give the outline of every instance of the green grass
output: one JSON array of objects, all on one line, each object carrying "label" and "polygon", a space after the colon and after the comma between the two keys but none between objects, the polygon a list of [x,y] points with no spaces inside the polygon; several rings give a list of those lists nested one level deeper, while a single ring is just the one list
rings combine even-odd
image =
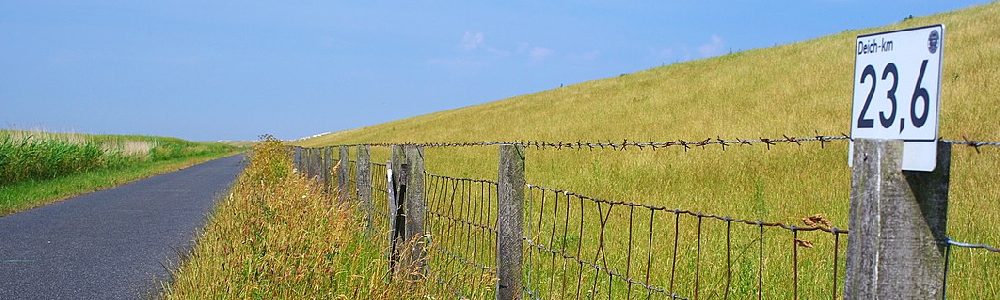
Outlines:
[{"label": "green grass", "polygon": [[132,136],[68,134],[27,131],[0,130],[0,216],[34,207],[75,195],[118,185],[157,174],[172,171],[211,159],[236,153],[240,148],[218,143],[196,143],[173,138]]},{"label": "green grass", "polygon": [[[1000,141],[1000,110],[995,109],[1000,93],[1000,25],[1000,2],[932,16],[918,17],[884,27],[849,31],[799,43],[735,53],[714,58],[676,64],[459,109],[451,110],[326,135],[295,143],[306,147],[354,143],[542,140],[547,141],[699,141],[708,138],[745,139],[832,135],[849,132],[855,35],[941,23],[946,26],[940,124],[942,138]],[[595,197],[727,215],[740,218],[800,224],[799,218],[820,213],[841,228],[847,227],[850,170],[846,164],[847,142],[834,142],[821,149],[818,144],[775,146],[770,152],[761,146],[695,148],[684,152],[680,147],[650,151],[527,150],[527,183],[572,191]],[[948,231],[955,240],[1000,245],[1000,235],[993,225],[1000,222],[1000,183],[995,175],[1000,166],[1000,148],[954,149]],[[965,298],[1000,294],[1000,281],[995,280],[1000,258],[980,251],[955,250],[948,297]],[[425,150],[426,171],[451,176],[496,179],[496,148],[430,148]],[[803,238],[815,242],[816,248],[801,248],[800,268],[820,268],[801,275],[803,299],[827,296],[832,252],[832,237],[803,232]],[[765,238],[767,295],[783,299],[790,294],[790,234],[773,231]],[[703,264],[724,259],[719,225],[712,223],[704,243],[714,246],[701,257],[703,278],[719,290],[720,264]],[[689,281],[695,261],[693,247],[686,247],[678,264]],[[672,238],[672,215],[660,214],[657,223],[664,238]],[[607,238],[621,244],[628,236],[627,228],[609,227]],[[671,263],[658,260],[659,270],[652,275],[654,282],[667,283],[663,270]],[[753,241],[755,227],[733,238],[742,245]],[[388,149],[376,147],[371,151],[375,162],[388,160]],[[690,243],[694,229],[688,219],[679,232]],[[736,283],[740,291],[753,290],[756,282],[751,278]],[[686,282],[678,289],[688,296],[694,289]],[[740,268],[756,270],[752,260],[741,262]],[[589,229],[591,236],[577,237],[589,244],[598,242]],[[671,249],[653,248],[654,253],[670,253]],[[612,245],[620,254],[626,246]],[[619,253],[608,260],[621,261]]]}]

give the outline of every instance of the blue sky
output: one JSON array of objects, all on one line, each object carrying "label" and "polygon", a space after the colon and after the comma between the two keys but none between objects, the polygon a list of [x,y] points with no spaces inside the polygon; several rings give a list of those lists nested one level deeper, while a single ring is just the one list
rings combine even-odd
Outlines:
[{"label": "blue sky", "polygon": [[879,26],[897,22],[909,15],[921,16],[953,10],[990,1],[956,0],[871,1],[837,0],[759,1],[747,0],[707,1],[519,1],[185,1],[100,1],[0,0],[0,127],[115,134],[141,134],[178,137],[191,140],[252,140],[266,132],[283,139],[294,139],[324,132],[345,130],[443,110],[458,108],[674,63],[805,40],[847,30]]}]

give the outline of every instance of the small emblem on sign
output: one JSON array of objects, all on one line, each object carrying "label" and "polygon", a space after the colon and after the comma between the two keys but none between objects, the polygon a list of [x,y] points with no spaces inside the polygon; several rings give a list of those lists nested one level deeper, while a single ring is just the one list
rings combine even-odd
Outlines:
[{"label": "small emblem on sign", "polygon": [[930,34],[928,38],[928,49],[931,54],[935,54],[937,50],[940,37],[939,38],[939,34],[937,30],[933,30]]}]

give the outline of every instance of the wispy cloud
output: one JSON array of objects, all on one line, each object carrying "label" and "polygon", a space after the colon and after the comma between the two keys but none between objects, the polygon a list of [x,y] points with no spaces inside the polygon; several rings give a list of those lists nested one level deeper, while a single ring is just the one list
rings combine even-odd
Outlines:
[{"label": "wispy cloud", "polygon": [[542,47],[536,47],[531,48],[528,52],[530,57],[533,61],[540,61],[545,59],[553,55],[555,51],[553,49]]},{"label": "wispy cloud", "polygon": [[594,50],[582,53],[573,54],[568,57],[570,61],[579,62],[588,62],[597,60],[601,56],[601,51],[597,50]]},{"label": "wispy cloud", "polygon": [[698,47],[698,53],[705,57],[709,57],[716,56],[722,54],[722,50],[725,42],[722,38],[714,34],[710,37],[711,41]]},{"label": "wispy cloud", "polygon": [[463,36],[459,47],[466,50],[473,50],[482,47],[484,43],[484,35],[482,32],[478,32],[474,33],[469,31],[466,31]]}]

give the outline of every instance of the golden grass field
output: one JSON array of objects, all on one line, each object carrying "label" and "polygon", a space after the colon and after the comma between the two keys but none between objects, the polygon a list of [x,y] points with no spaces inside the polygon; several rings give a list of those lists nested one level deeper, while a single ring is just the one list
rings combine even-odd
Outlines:
[{"label": "golden grass field", "polygon": [[[707,138],[738,139],[827,136],[849,133],[855,35],[943,23],[946,27],[939,133],[946,140],[1000,141],[1000,111],[995,104],[1000,95],[1000,2],[932,16],[914,18],[884,27],[850,31],[788,45],[745,51],[708,59],[670,65],[493,102],[324,135],[293,143],[307,147],[362,143],[517,141],[701,141]],[[847,142],[834,141],[821,148],[819,143],[787,144],[772,146],[695,147],[685,152],[681,146],[655,150],[561,150],[528,148],[526,152],[526,175],[528,184],[570,191],[593,197],[803,226],[801,218],[821,213],[839,228],[847,228],[850,179]],[[610,209],[589,204],[573,204],[572,213],[556,212],[553,221],[536,222],[530,237],[546,245],[570,244],[567,250],[590,262],[600,260],[619,272],[628,268],[637,279],[649,273],[649,283],[661,287],[670,286],[672,269],[677,272],[675,292],[683,296],[750,298],[758,295],[758,280],[763,281],[763,298],[792,298],[795,287],[801,299],[828,298],[832,291],[841,296],[846,237],[841,235],[837,278],[833,274],[833,236],[816,232],[800,233],[798,238],[812,242],[814,248],[794,247],[790,232],[770,229],[763,239],[763,256],[758,256],[758,227],[732,225],[732,262],[726,264],[725,222],[706,222],[698,241],[695,218],[683,218],[675,233],[673,213],[634,212],[633,219],[654,221],[653,233],[644,222],[629,221],[629,211],[618,205],[604,231],[605,255],[595,252],[601,233],[597,215]],[[1000,219],[1000,148],[973,149],[955,145],[952,167],[948,233],[954,240],[1000,245],[1000,234],[995,228]],[[645,298],[646,290],[630,291],[623,282],[613,282],[609,293],[598,272],[558,261],[526,247],[532,254],[530,287],[554,299],[573,298],[578,288],[584,296]],[[1000,298],[1000,255],[976,250],[953,250],[947,297],[958,299]],[[497,180],[497,148],[425,148],[426,172],[445,175]],[[442,235],[448,223],[430,217],[430,236],[448,248],[447,239],[478,238],[470,228],[456,236]],[[544,204],[533,194],[529,214],[556,207],[551,198]],[[581,231],[561,229],[560,221],[580,222],[579,211],[586,211]],[[389,156],[388,148],[372,147],[372,161],[385,162]],[[793,250],[798,254],[799,285],[792,286]],[[677,263],[672,263],[674,235],[679,236]],[[430,195],[431,209],[443,208],[440,198]],[[477,272],[448,265],[470,279]],[[626,242],[630,235],[642,237],[631,246]],[[465,288],[471,292],[489,290],[477,285]],[[490,264],[490,256],[480,256],[477,261]],[[205,235],[202,244],[221,238]],[[731,287],[725,289],[726,276],[732,276]],[[489,223],[489,214],[476,220]],[[766,266],[759,275],[759,261]],[[839,280],[838,291],[830,285]]]}]

